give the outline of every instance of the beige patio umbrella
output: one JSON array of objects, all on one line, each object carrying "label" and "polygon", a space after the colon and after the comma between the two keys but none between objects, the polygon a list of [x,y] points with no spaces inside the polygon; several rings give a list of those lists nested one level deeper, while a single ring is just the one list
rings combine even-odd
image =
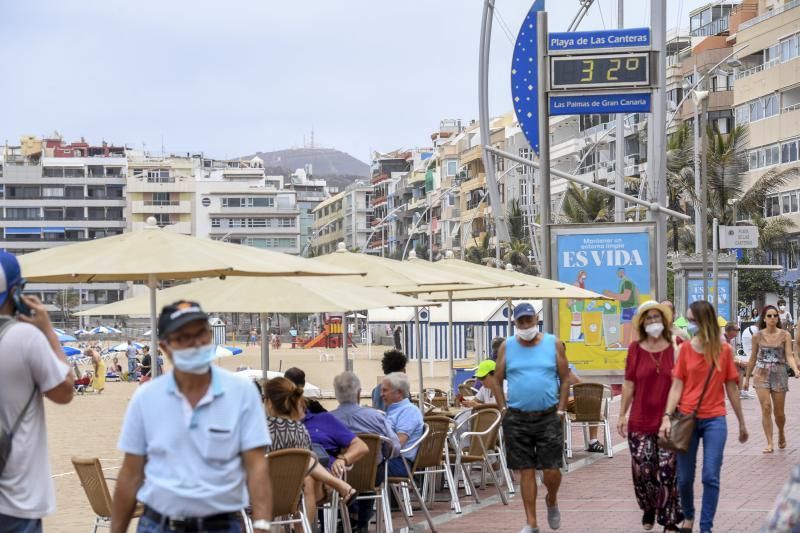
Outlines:
[{"label": "beige patio umbrella", "polygon": [[[341,242],[336,252],[312,259],[328,265],[367,273],[360,282],[367,286],[384,287],[394,292],[405,294],[416,294],[424,292],[453,290],[457,289],[467,291],[496,287],[498,284],[467,273],[443,270],[423,261],[398,261],[360,253],[350,253]],[[422,350],[419,317],[419,308],[421,304],[416,304],[415,311],[416,349],[418,356],[418,370],[420,386],[420,406],[422,406],[423,372]],[[452,381],[452,352],[451,355],[451,379]]]},{"label": "beige patio umbrella", "polygon": [[[311,277],[271,277],[259,278],[235,277],[222,280],[214,278],[176,286],[156,292],[157,307],[180,299],[185,299],[199,302],[205,310],[222,313],[236,312],[266,314],[271,312],[280,313],[306,313],[329,312],[346,314],[354,311],[384,307],[434,305],[438,304],[394,293],[382,288],[369,288],[338,278],[334,281],[329,278]],[[149,303],[146,294],[76,313],[80,316],[125,316],[146,314]],[[262,370],[269,369],[268,342],[262,342],[262,347],[267,345],[267,357]],[[347,354],[345,352],[345,370],[351,370]]]},{"label": "beige patio umbrella", "polygon": [[346,270],[284,254],[251,247],[198,238],[165,231],[157,227],[155,219],[150,216],[145,229],[115,236],[52,248],[20,256],[19,260],[24,277],[31,282],[98,282],[145,281],[150,290],[151,353],[157,353],[156,335],[157,329],[156,289],[158,281],[208,277],[245,276],[325,276],[349,274],[359,275],[360,271]]}]

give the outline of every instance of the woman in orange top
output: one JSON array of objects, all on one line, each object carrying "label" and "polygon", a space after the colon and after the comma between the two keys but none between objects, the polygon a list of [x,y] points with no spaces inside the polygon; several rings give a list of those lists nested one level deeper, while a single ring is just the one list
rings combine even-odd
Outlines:
[{"label": "woman in orange top", "polygon": [[730,345],[721,342],[716,313],[712,305],[705,300],[692,303],[686,315],[691,341],[682,344],[674,371],[673,380],[659,432],[664,438],[669,435],[671,424],[669,416],[677,408],[683,415],[696,411],[696,425],[687,452],[678,454],[678,487],[684,518],[681,531],[691,532],[695,519],[694,496],[693,490],[699,441],[703,439],[703,456],[702,475],[703,491],[700,524],[700,532],[711,532],[719,497],[721,467],[727,432],[725,397],[726,392],[737,417],[739,425],[739,442],[747,442],[748,435],[742,411],[737,383],[738,375]]}]

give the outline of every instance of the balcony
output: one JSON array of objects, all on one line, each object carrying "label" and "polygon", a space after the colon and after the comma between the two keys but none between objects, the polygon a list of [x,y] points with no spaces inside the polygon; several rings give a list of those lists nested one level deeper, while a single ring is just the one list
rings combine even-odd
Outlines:
[{"label": "balcony", "polygon": [[195,183],[193,179],[181,177],[148,178],[140,175],[130,178],[127,182],[128,192],[143,193],[168,192],[195,192]]},{"label": "balcony", "polygon": [[[299,235],[299,231],[297,227],[243,227],[223,226],[225,227],[213,227],[208,230],[209,235],[229,234],[236,235],[246,235],[250,236],[255,235],[263,235],[268,236],[277,235],[281,236],[290,235]],[[342,230],[336,230],[340,232]]]},{"label": "balcony", "polygon": [[390,179],[390,175],[386,173],[382,173],[372,178],[371,182],[373,186],[386,181]]},{"label": "balcony", "polygon": [[[171,224],[159,224],[159,227],[167,231],[180,234],[191,235],[192,233],[192,227],[190,222],[178,222]],[[147,222],[133,222],[132,227],[134,231],[145,229],[147,226]]]},{"label": "balcony", "polygon": [[727,17],[716,19],[709,23],[694,29],[690,34],[693,37],[700,37],[718,35],[727,33],[729,28],[729,17]]},{"label": "balcony", "polygon": [[761,64],[755,66],[742,71],[738,72],[735,79],[738,80],[751,76],[759,72],[770,69],[775,66],[781,63],[780,58],[776,58],[765,63]]},{"label": "balcony", "polygon": [[476,145],[468,149],[461,153],[459,157],[461,165],[465,165],[482,157],[482,151],[480,145]]},{"label": "balcony", "polygon": [[764,21],[776,16],[784,12],[794,8],[800,6],[800,0],[792,0],[778,7],[768,11],[758,16],[743,22],[739,26],[739,31],[744,30]]},{"label": "balcony", "polygon": [[148,214],[171,213],[191,213],[191,202],[187,201],[160,201],[135,201],[131,202],[131,214]]}]

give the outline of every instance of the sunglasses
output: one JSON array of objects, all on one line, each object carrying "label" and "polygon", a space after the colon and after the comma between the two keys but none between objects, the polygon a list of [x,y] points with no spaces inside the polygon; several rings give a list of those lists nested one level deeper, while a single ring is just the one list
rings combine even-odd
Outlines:
[{"label": "sunglasses", "polygon": [[765,318],[778,318],[778,315],[776,314],[767,314],[766,313]]}]

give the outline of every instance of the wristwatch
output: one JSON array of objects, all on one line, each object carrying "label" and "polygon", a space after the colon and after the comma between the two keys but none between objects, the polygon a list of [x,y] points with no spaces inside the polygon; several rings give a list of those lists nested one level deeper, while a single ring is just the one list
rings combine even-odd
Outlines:
[{"label": "wristwatch", "polygon": [[269,520],[263,519],[260,519],[253,521],[252,526],[254,530],[259,530],[270,531],[273,523]]}]

